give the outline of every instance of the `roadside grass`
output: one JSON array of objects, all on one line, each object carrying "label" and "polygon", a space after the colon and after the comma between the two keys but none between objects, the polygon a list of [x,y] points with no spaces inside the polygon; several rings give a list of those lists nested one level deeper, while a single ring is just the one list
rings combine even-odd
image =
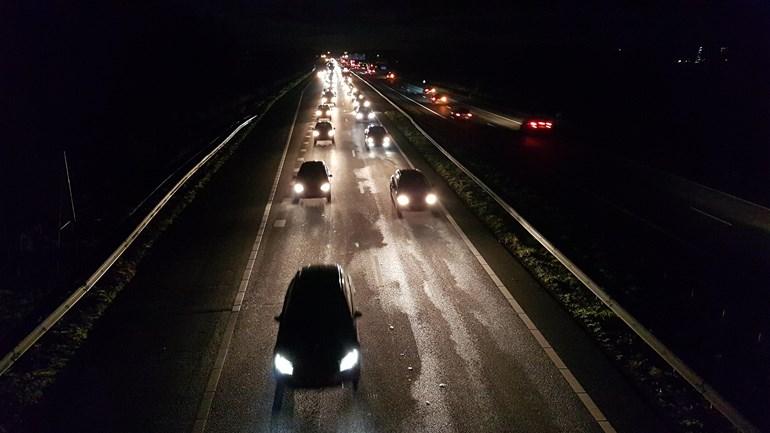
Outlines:
[{"label": "roadside grass", "polygon": [[[517,258],[536,279],[591,336],[645,397],[671,425],[681,432],[705,433],[734,431],[733,427],[702,397],[637,336],[608,308],[586,288],[555,258],[499,207],[499,205],[431,144],[402,113],[393,110],[383,113],[406,140],[447,183],[464,203],[486,226],[512,255]],[[466,164],[474,173],[485,173],[488,184],[498,192],[522,202],[533,202],[537,193],[522,186],[503,182],[503,176],[495,174],[494,168],[477,164]]]},{"label": "roadside grass", "polygon": [[[48,390],[85,342],[99,320],[133,278],[142,261],[154,244],[182,213],[220,168],[226,163],[255,125],[253,123],[241,131],[176,194],[158,216],[91,291],[44,336],[8,371],[0,379],[0,433],[16,432],[26,416],[33,416],[36,405],[41,402]],[[261,117],[270,100],[277,100],[306,79],[308,74],[291,81],[270,97],[255,104],[254,111]],[[167,191],[158,191],[159,195],[164,195]]]}]

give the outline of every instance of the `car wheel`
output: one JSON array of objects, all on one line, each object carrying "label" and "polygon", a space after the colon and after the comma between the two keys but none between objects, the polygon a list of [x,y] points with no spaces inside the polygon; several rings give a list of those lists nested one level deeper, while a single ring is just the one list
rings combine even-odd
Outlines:
[{"label": "car wheel", "polygon": [[332,145],[336,145],[335,141],[336,140],[332,139]]},{"label": "car wheel", "polygon": [[352,381],[352,388],[354,392],[356,392],[358,391],[359,383],[359,379],[357,378]]},{"label": "car wheel", "polygon": [[431,211],[432,216],[437,218],[441,216],[441,214],[437,209],[436,211],[435,209]]},{"label": "car wheel", "polygon": [[398,218],[401,219],[403,218],[403,215],[401,211],[397,209],[396,208],[396,213]]},{"label": "car wheel", "polygon": [[331,194],[329,194],[326,199],[327,203],[331,203]]},{"label": "car wheel", "polygon": [[316,146],[317,146],[317,140],[314,140],[313,145]]},{"label": "car wheel", "polygon": [[279,382],[276,386],[274,395],[274,399],[272,407],[272,412],[276,413],[280,411],[282,407],[285,393],[285,385]]},{"label": "car wheel", "polygon": [[298,204],[300,200],[300,198],[298,197],[293,197],[292,199],[292,203],[294,204]]}]

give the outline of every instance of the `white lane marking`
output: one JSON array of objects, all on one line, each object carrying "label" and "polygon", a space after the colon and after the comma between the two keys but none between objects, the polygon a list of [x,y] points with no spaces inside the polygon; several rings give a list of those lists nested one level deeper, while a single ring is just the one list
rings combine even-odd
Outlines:
[{"label": "white lane marking", "polygon": [[714,220],[731,227],[734,225],[728,221],[725,220],[718,217],[707,212],[692,206],[690,206],[690,209],[709,218]]},{"label": "white lane marking", "polygon": [[256,258],[267,226],[267,222],[272,206],[291,140],[306,86],[301,92],[293,120],[273,184],[269,195],[255,240],[253,244],[247,265],[242,277],[238,292],[235,297],[225,330],[214,365],[210,374],[204,394],[200,403],[192,430],[193,433],[204,433],[223,368],[228,352],[244,297],[251,278]]},{"label": "white lane marking", "polygon": [[[544,351],[578,398],[583,404],[602,430],[606,433],[616,433],[615,429],[598,408],[593,400],[559,357],[552,357],[549,351],[556,355],[555,351],[542,334],[528,317],[522,308],[505,285],[500,279],[446,208],[439,201],[439,207],[451,225],[480,264],[504,298],[505,298]],[[399,146],[397,142],[393,141],[395,147],[410,167],[415,169],[415,166]],[[388,100],[370,84],[357,76],[382,97]]]},{"label": "white lane marking", "polygon": [[306,152],[308,150],[305,148],[301,148],[300,151],[302,153]]},{"label": "white lane marking", "polygon": [[523,122],[514,119],[500,114],[496,113],[477,107],[472,107],[476,110],[485,114],[489,116],[496,117],[497,117],[506,121],[515,123],[519,125],[521,125]]},{"label": "white lane marking", "polygon": [[299,157],[298,159],[297,157],[297,162],[300,162],[301,163],[305,161],[303,157]]},{"label": "white lane marking", "polygon": [[279,227],[285,227],[286,223],[286,220],[284,219],[277,219],[274,224],[273,227],[281,228]]}]

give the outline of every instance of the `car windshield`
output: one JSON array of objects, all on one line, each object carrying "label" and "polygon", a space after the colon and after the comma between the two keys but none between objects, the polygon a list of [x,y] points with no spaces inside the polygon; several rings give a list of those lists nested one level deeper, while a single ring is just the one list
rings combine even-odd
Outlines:
[{"label": "car windshield", "polygon": [[370,136],[371,135],[384,135],[385,133],[385,131],[383,127],[371,127],[368,132]]},{"label": "car windshield", "polygon": [[311,179],[327,178],[327,173],[324,164],[320,162],[304,162],[298,172],[297,176],[303,178]]},{"label": "car windshield", "polygon": [[406,171],[401,173],[401,175],[399,178],[399,188],[416,189],[425,189],[429,187],[429,185],[425,177],[421,173],[414,171]]},{"label": "car windshield", "polygon": [[327,129],[331,129],[332,127],[331,123],[327,122],[321,122],[316,124],[315,129],[325,130]]}]

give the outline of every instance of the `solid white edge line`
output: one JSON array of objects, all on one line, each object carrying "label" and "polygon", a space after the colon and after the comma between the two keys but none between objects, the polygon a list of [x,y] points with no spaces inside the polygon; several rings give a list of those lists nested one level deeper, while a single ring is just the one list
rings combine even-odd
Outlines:
[{"label": "solid white edge line", "polygon": [[224,334],[202,398],[200,403],[191,433],[204,433],[217,389],[218,384],[234,332],[245,294],[252,276],[255,261],[265,232],[267,227],[267,223],[283,169],[305,91],[307,85],[302,90],[276,175],[273,182],[252,249],[230,312]]},{"label": "solid white edge line", "polygon": [[690,206],[690,209],[700,214],[718,222],[731,227],[733,226],[733,224],[723,219],[709,213],[693,206]]},{"label": "solid white edge line", "polygon": [[[570,388],[583,404],[589,413],[605,433],[615,433],[615,430],[587,392],[583,388],[552,347],[547,340],[525,313],[510,291],[500,279],[443,204],[439,200],[439,206],[447,220],[469,250],[479,263],[495,286],[517,315],[538,344],[542,348],[554,367],[561,373]],[[410,167],[415,169],[414,165],[395,140],[391,142]],[[566,379],[569,375],[571,380]]]},{"label": "solid white edge line", "polygon": [[588,289],[617,316],[670,366],[715,408],[736,428],[745,433],[761,433],[759,429],[740,413],[737,409],[687,365],[634,317],[611,297],[595,282],[552,244],[515,210],[432,138],[411,116],[364,79],[355,74],[356,78],[363,82],[411,121],[414,127],[438,150],[458,168],[470,178],[492,198],[584,285]]}]

